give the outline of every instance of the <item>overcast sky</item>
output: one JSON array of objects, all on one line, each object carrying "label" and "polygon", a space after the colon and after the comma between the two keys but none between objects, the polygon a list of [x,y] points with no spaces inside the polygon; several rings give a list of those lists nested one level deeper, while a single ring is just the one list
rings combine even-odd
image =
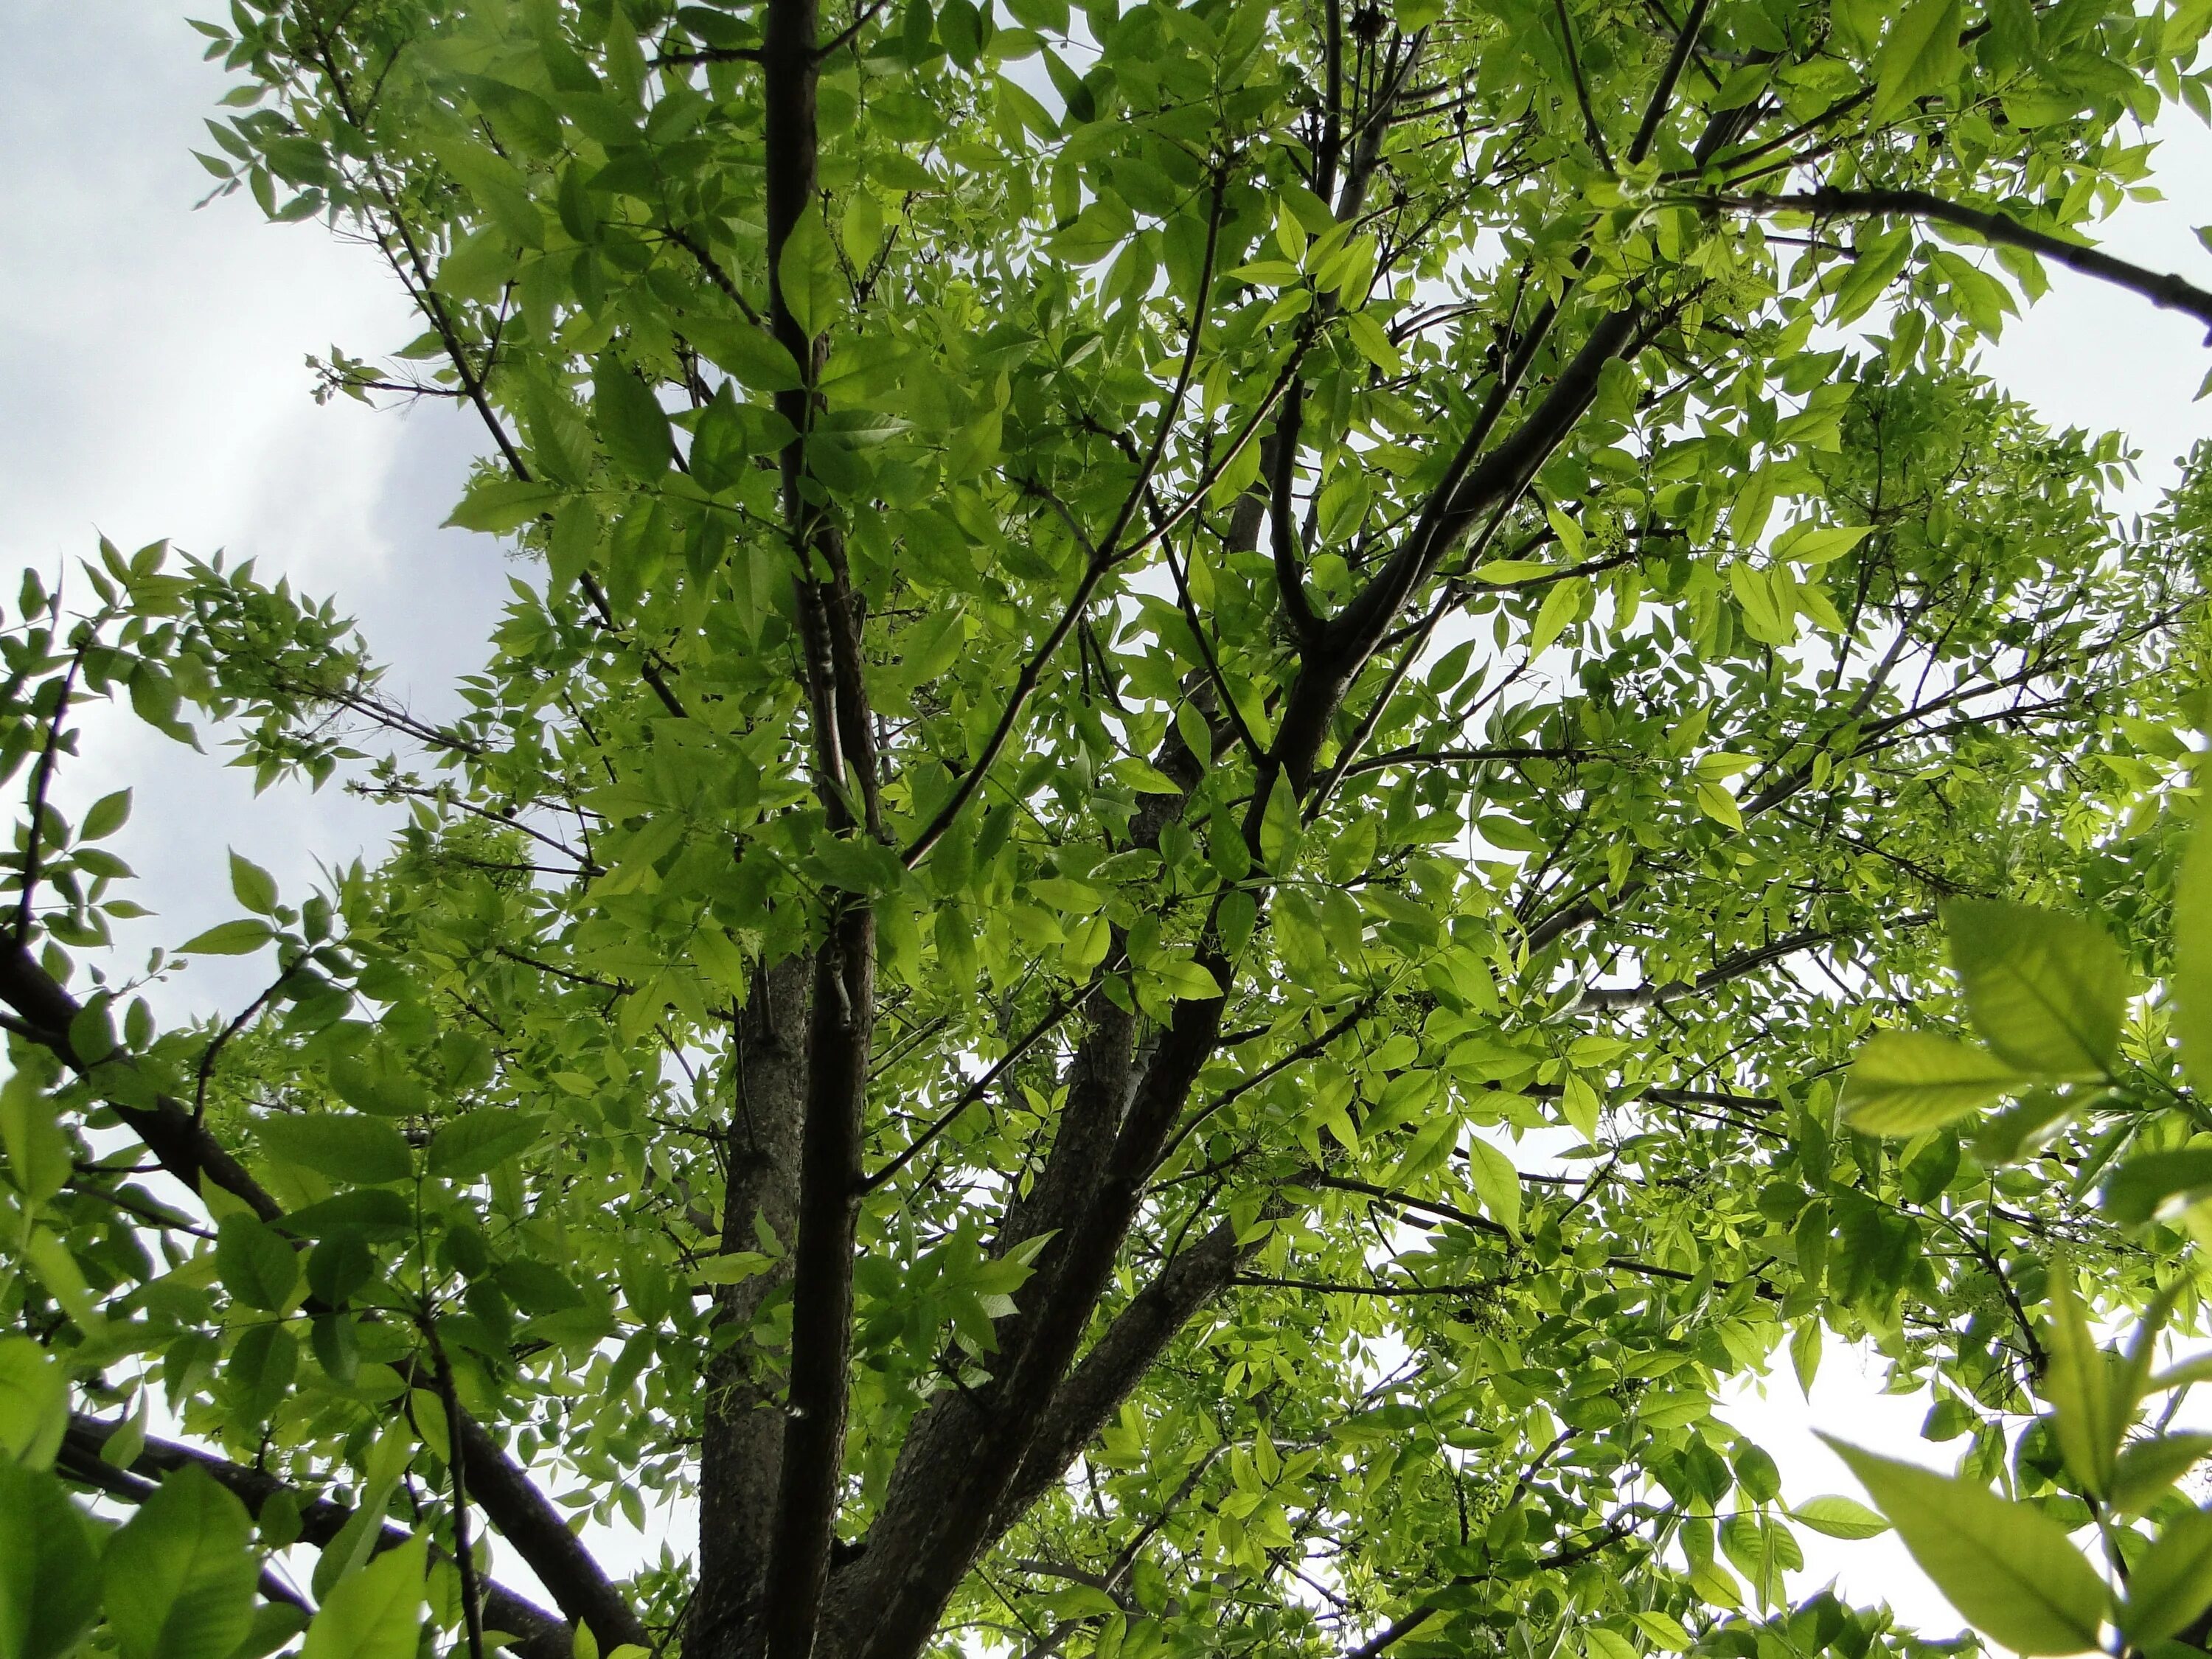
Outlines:
[{"label": "overcast sky", "polygon": [[[428,714],[451,708],[453,677],[474,669],[511,574],[495,543],[437,527],[457,495],[479,434],[446,407],[377,413],[349,402],[317,408],[303,359],[335,343],[369,357],[414,335],[403,296],[371,252],[336,243],[320,226],[269,227],[241,197],[192,210],[210,180],[190,155],[223,82],[169,0],[0,0],[0,592],[12,604],[15,568],[75,561],[104,532],[126,550],[163,536],[199,553],[225,548],[313,593],[333,592],[393,671],[390,687]],[[65,788],[79,802],[127,783],[138,786],[138,816],[115,844],[146,878],[141,899],[164,915],[138,928],[141,946],[174,940],[235,912],[223,872],[226,845],[261,861],[295,893],[323,861],[374,853],[387,818],[337,793],[281,788],[255,802],[245,774],[193,758],[129,722],[107,722]],[[2143,480],[2129,505],[2147,507],[2172,475],[2172,461],[2209,431],[2208,404],[2191,401],[2212,359],[2191,323],[2057,269],[2051,293],[1987,356],[1990,368],[2057,425],[2124,430],[2142,453]],[[1925,1401],[1881,1397],[1864,1356],[1832,1352],[1809,1409],[1782,1367],[1765,1394],[1748,1387],[1730,1416],[1781,1458],[1790,1497],[1856,1488],[1809,1434],[1814,1425],[1931,1462],[1948,1455],[1916,1439]],[[2212,139],[2192,122],[2163,128],[2156,178],[2174,200],[2127,207],[2106,229],[2106,246],[2127,257],[2212,282],[2212,264],[2192,230],[2212,217]],[[1892,1540],[1815,1547],[1808,1584],[1841,1572],[1845,1592],[1864,1601],[1885,1595],[1932,1632],[1956,1624]],[[196,973],[191,1000],[211,1007],[247,982],[227,963]]]}]

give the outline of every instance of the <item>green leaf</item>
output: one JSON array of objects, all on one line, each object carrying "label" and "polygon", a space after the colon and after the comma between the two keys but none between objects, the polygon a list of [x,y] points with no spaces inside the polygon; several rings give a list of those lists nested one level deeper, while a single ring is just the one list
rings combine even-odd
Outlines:
[{"label": "green leaf", "polygon": [[1997,1055],[2021,1072],[2057,1079],[2100,1077],[2106,1073],[2116,1052],[2130,985],[2124,957],[2106,931],[2084,919],[1996,901],[1956,900],[1942,908],[1954,968],[1961,978],[1974,1027]]},{"label": "green leaf", "polygon": [[343,1184],[370,1186],[403,1182],[411,1179],[413,1170],[409,1145],[398,1129],[384,1120],[347,1113],[318,1112],[264,1116],[255,1122],[255,1137],[272,1157],[312,1170]]},{"label": "green leaf", "polygon": [[1892,25],[1872,64],[1878,88],[1871,117],[1876,124],[1887,120],[1913,100],[1947,88],[1955,81],[1967,61],[1960,43],[1964,15],[1960,0],[1913,0]]},{"label": "green leaf", "polygon": [[526,177],[515,166],[487,147],[457,137],[432,144],[439,161],[474,196],[493,223],[511,240],[528,247],[543,247],[544,241],[544,217],[531,198]]},{"label": "green leaf", "polygon": [[59,1125],[54,1103],[28,1072],[17,1072],[0,1086],[0,1150],[6,1153],[8,1179],[33,1206],[61,1193],[74,1172],[74,1158],[69,1137]]},{"label": "green leaf", "polygon": [[356,1573],[370,1555],[380,1537],[386,1509],[414,1454],[413,1437],[403,1423],[390,1425],[372,1445],[364,1462],[362,1486],[354,1512],[321,1553],[312,1574],[311,1586],[316,1598],[326,1605],[336,1587]]},{"label": "green leaf", "polygon": [[1701,814],[1732,830],[1741,832],[1745,826],[1741,810],[1730,792],[1720,782],[1706,778],[1699,778],[1695,784],[1694,799]]},{"label": "green leaf", "polygon": [[97,841],[114,833],[122,828],[128,820],[131,809],[133,792],[126,788],[102,797],[88,810],[79,830],[79,838],[85,842]]},{"label": "green leaf", "polygon": [[234,895],[246,909],[258,915],[270,915],[276,908],[277,890],[274,878],[264,869],[234,851],[229,854],[230,878]]},{"label": "green leaf", "polygon": [[1686,1655],[1693,1645],[1687,1632],[1677,1619],[1664,1613],[1645,1611],[1629,1613],[1630,1619],[1656,1646],[1670,1652]]},{"label": "green leaf", "polygon": [[491,534],[506,534],[556,509],[567,492],[559,483],[518,480],[488,473],[471,487],[445,522],[447,526]]},{"label": "green leaf", "polygon": [[773,1259],[759,1251],[736,1251],[704,1257],[691,1269],[689,1278],[693,1284],[704,1286],[740,1284],[767,1271],[774,1265]]},{"label": "green leaf", "polygon": [[1176,1000],[1203,1000],[1220,997],[1224,990],[1212,972],[1204,966],[1185,956],[1160,958],[1146,965],[1146,972],[1162,984]]},{"label": "green leaf", "polygon": [[169,1474],[107,1544],[101,1564],[104,1608],[124,1659],[228,1659],[251,1629],[259,1564],[250,1547],[251,1522],[244,1506],[195,1464]]},{"label": "green leaf", "polygon": [[556,582],[564,587],[577,581],[589,568],[599,544],[600,526],[597,512],[587,499],[579,495],[563,501],[556,510],[547,546],[548,569]]},{"label": "green leaf", "polygon": [[[252,1626],[246,1641],[229,1659],[264,1659],[302,1633],[311,1617],[307,1609],[283,1602],[270,1601],[261,1604],[255,1611]],[[263,1508],[264,1516],[280,1500],[273,1499]]]},{"label": "green leaf", "polygon": [[0,1339],[0,1452],[9,1461],[39,1470],[50,1467],[66,1432],[70,1410],[67,1376],[63,1368],[32,1338],[14,1334]]},{"label": "green leaf", "polygon": [[521,1114],[505,1108],[483,1108],[467,1112],[440,1127],[429,1142],[427,1156],[428,1173],[441,1179],[465,1181],[482,1176],[531,1148],[543,1137],[549,1119],[545,1114]]},{"label": "green leaf", "polygon": [[128,1469],[144,1450],[147,1437],[149,1396],[143,1389],[137,1394],[136,1407],[130,1415],[118,1423],[99,1448],[101,1462],[114,1468]]},{"label": "green leaf", "polygon": [[2027,1505],[2007,1502],[1978,1485],[1878,1455],[1821,1435],[1861,1480],[1915,1559],[1966,1620],[1997,1643],[2023,1655],[2063,1655],[2094,1650],[2109,1607],[2106,1585],[2057,1522]]},{"label": "green leaf", "polygon": [[2169,1521],[2157,1540],[2134,1565],[2130,1572],[2118,1623],[2133,1644],[2143,1648],[2181,1632],[2212,1602],[2212,1514],[2192,1509]]},{"label": "green leaf", "polygon": [[616,470],[633,478],[647,483],[661,477],[673,462],[675,450],[668,416],[645,381],[611,355],[602,355],[593,367],[593,416],[599,436]]},{"label": "green leaf", "polygon": [[408,1201],[399,1194],[383,1188],[364,1188],[288,1212],[281,1223],[285,1232],[300,1238],[323,1238],[353,1232],[365,1238],[389,1240],[408,1236],[413,1230],[414,1216]]},{"label": "green leaf", "polygon": [[2199,1089],[2212,1089],[2212,838],[2200,828],[2193,836],[2177,876],[2172,906],[2172,1030],[2180,1046],[2183,1062]]},{"label": "green leaf", "polygon": [[296,1252],[278,1234],[251,1214],[227,1215],[219,1222],[216,1255],[216,1270],[231,1297],[246,1305],[273,1312],[283,1310],[296,1286],[299,1270]]},{"label": "green leaf", "polygon": [[272,1321],[247,1326],[240,1334],[224,1368],[223,1392],[235,1421],[258,1426],[269,1421],[297,1376],[300,1355],[299,1341],[284,1323]]},{"label": "green leaf", "polygon": [[775,270],[781,298],[803,335],[811,339],[828,331],[842,307],[845,289],[842,274],[828,232],[817,211],[802,211],[781,250]]},{"label": "green leaf", "polygon": [[1873,526],[1820,526],[1808,521],[1791,527],[1776,539],[1772,550],[1776,558],[1814,566],[1828,563],[1855,549],[1873,531]]},{"label": "green leaf", "polygon": [[1273,781],[1263,813],[1260,830],[1261,857],[1267,871],[1279,877],[1287,875],[1295,865],[1304,833],[1297,794],[1288,775],[1279,773]]},{"label": "green leaf", "polygon": [[58,1480],[44,1469],[0,1460],[0,1659],[56,1659],[75,1648],[98,1613],[99,1568],[82,1518]]},{"label": "green leaf", "polygon": [[971,0],[940,0],[938,20],[938,36],[953,62],[964,70],[973,67],[981,47],[980,15]]},{"label": "green leaf", "polygon": [[1353,311],[1343,314],[1347,334],[1361,356],[1387,374],[1395,375],[1403,369],[1403,355],[1391,340],[1381,323],[1364,311]]},{"label": "green leaf", "polygon": [[2111,1500],[2114,1508],[2124,1512],[2140,1512],[2158,1498],[2195,1464],[2212,1454],[2212,1434],[2185,1433],[2157,1436],[2130,1443],[2118,1455],[2111,1485]]},{"label": "green leaf", "polygon": [[276,935],[267,923],[256,920],[242,918],[207,929],[177,948],[179,955],[246,955],[256,952],[270,943]]},{"label": "green leaf", "polygon": [[2050,1131],[2080,1110],[2084,1103],[2081,1091],[2039,1085],[2024,1092],[2020,1099],[1988,1118],[1977,1131],[1972,1145],[1976,1158],[1988,1166],[2018,1161],[2045,1142]]},{"label": "green leaf", "polygon": [[330,1083],[344,1102],[361,1111],[383,1117],[417,1116],[429,1109],[428,1092],[422,1082],[408,1073],[388,1054],[373,1053],[367,1061],[345,1058],[332,1060],[329,1071]]},{"label": "green leaf", "polygon": [[841,222],[840,235],[848,256],[857,266],[864,267],[873,259],[883,242],[884,222],[881,205],[873,195],[865,191],[856,191],[848,197]]},{"label": "green leaf", "polygon": [[2054,1409],[2053,1430],[2067,1466],[2087,1495],[2101,1498],[2109,1492],[2120,1439],[2133,1413],[2134,1400],[2116,1398],[2112,1371],[2090,1331],[2085,1312],[2064,1272],[2053,1272],[2050,1300],[2053,1317],[2043,1393]]},{"label": "green leaf", "polygon": [[1796,640],[1796,583],[1785,568],[1758,568],[1740,559],[1728,568],[1731,589],[1744,614],[1747,629],[1753,638],[1776,647],[1790,644]]},{"label": "green leaf", "polygon": [[1579,613],[1589,584],[1585,578],[1568,578],[1553,584],[1540,608],[1526,647],[1529,656],[1537,656],[1554,643]]},{"label": "green leaf", "polygon": [[1889,1524],[1881,1515],[1850,1498],[1839,1495],[1826,1494],[1811,1498],[1790,1510],[1793,1518],[1818,1533],[1835,1539],[1857,1540],[1874,1537],[1889,1530]]},{"label": "green leaf", "polygon": [[1843,1093],[1845,1121],[1863,1133],[1898,1137],[1915,1134],[1971,1113],[2027,1080],[1993,1055],[1954,1039],[1930,1033],[1884,1032],[1872,1037],[1860,1051]]},{"label": "green leaf", "polygon": [[1856,257],[1838,289],[1830,322],[1838,327],[1856,319],[1878,301],[1910,260],[1914,243],[1909,230],[1901,227],[1886,230],[1862,228],[1856,243]]},{"label": "green leaf", "polygon": [[2212,1147],[2144,1154],[2124,1163],[2106,1182],[2102,1194],[2103,1208],[2112,1220],[2124,1225],[2138,1225],[2150,1221],[2175,1195],[2185,1195],[2191,1204],[2212,1189]]},{"label": "green leaf", "polygon": [[299,1659],[414,1659],[422,1628],[428,1541],[417,1536],[388,1551],[330,1589],[307,1631]]},{"label": "green leaf", "polygon": [[694,342],[712,362],[751,391],[769,392],[798,389],[804,382],[799,369],[788,350],[757,326],[744,321],[696,316],[687,320],[686,328]]},{"label": "green leaf", "polygon": [[1486,1212],[1517,1239],[1519,1236],[1522,1204],[1522,1184],[1516,1166],[1505,1153],[1477,1134],[1470,1138],[1467,1147],[1469,1177]]},{"label": "green leaf", "polygon": [[1036,32],[1064,36],[1068,33],[1071,18],[1067,0],[1007,0],[1007,9],[1018,22]]}]

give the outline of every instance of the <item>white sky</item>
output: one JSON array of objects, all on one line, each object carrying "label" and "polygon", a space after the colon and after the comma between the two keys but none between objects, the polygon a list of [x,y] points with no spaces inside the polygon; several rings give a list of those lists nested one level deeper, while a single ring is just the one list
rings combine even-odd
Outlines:
[{"label": "white sky", "polygon": [[[257,560],[310,593],[334,592],[393,671],[391,688],[433,716],[451,708],[450,679],[476,667],[486,625],[505,597],[508,569],[491,541],[436,527],[458,495],[478,432],[442,405],[393,414],[312,404],[304,357],[337,344],[371,358],[415,333],[398,289],[368,250],[338,245],[319,226],[269,227],[242,198],[191,210],[210,180],[189,155],[224,83],[170,0],[3,0],[0,13],[0,592],[11,605],[15,569],[82,557],[102,531],[126,550],[157,538]],[[375,851],[390,816],[337,793],[279,789],[255,802],[246,775],[190,756],[127,721],[99,729],[67,792],[78,804],[127,782],[139,786],[138,816],[112,845],[146,878],[142,900],[166,914],[140,927],[143,945],[174,940],[234,914],[222,856],[233,846],[297,889],[316,865]],[[2191,401],[2212,358],[2188,320],[2054,268],[2052,292],[1987,356],[1990,370],[2057,425],[2124,429],[2142,452],[2143,480],[2129,505],[2146,507],[2172,475],[2172,459],[2212,430],[2211,405]],[[1811,1429],[1935,1463],[1955,1451],[1917,1439],[1927,1398],[1881,1395],[1878,1367],[1832,1346],[1809,1407],[1782,1363],[1765,1389],[1740,1388],[1724,1414],[1778,1457],[1790,1499],[1857,1489]],[[2212,283],[2212,262],[2191,233],[2212,215],[2212,138],[2186,118],[2164,129],[2156,179],[2176,200],[2129,206],[2106,227],[2106,246],[2128,257]],[[1838,1573],[1851,1600],[1884,1598],[1931,1635],[1958,1625],[1892,1538],[1850,1545],[1809,1538],[1806,1589]],[[197,969],[191,1000],[209,1006],[258,988],[239,965]]]}]

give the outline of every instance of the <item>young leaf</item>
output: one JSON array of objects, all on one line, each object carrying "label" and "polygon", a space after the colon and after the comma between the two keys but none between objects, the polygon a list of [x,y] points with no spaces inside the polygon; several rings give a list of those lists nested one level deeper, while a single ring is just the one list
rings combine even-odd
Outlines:
[{"label": "young leaf", "polygon": [[331,1587],[307,1632],[299,1659],[414,1659],[421,1631],[428,1542],[419,1536],[386,1553]]},{"label": "young leaf", "polygon": [[177,949],[179,955],[248,955],[258,951],[273,939],[274,933],[265,922],[248,918],[243,918],[218,925],[193,937]]},{"label": "young leaf", "polygon": [[1303,832],[1297,794],[1287,775],[1279,775],[1273,783],[1262,816],[1260,837],[1261,860],[1269,872],[1279,876],[1287,874],[1296,862]]},{"label": "young leaf", "polygon": [[2115,1053],[2129,988],[2125,959],[2106,930],[2084,919],[1996,901],[1960,900],[1945,904],[1942,913],[1954,965],[1963,983],[1972,1023],[1995,1054],[2024,1073],[2053,1078],[2096,1078],[2106,1074]]},{"label": "young leaf", "polygon": [[1519,1237],[1522,1201],[1521,1182],[1516,1168],[1505,1153],[1477,1134],[1468,1141],[1468,1175],[1485,1211],[1516,1237]]},{"label": "young leaf", "polygon": [[669,468],[675,453],[668,417],[646,382],[610,355],[602,355],[593,368],[593,411],[599,436],[615,468],[628,476],[644,482],[656,479]]},{"label": "young leaf", "polygon": [[700,314],[687,319],[686,328],[701,350],[715,364],[752,391],[770,392],[795,389],[804,383],[797,364],[786,349],[752,323]]},{"label": "young leaf", "polygon": [[265,870],[234,851],[229,855],[230,878],[234,895],[248,911],[263,915],[271,915],[276,907],[277,888],[273,877]]},{"label": "young leaf", "polygon": [[2089,1329],[2085,1312],[2065,1273],[2055,1273],[2051,1282],[2051,1332],[2044,1393],[2054,1409],[2053,1430],[2068,1468],[2089,1496],[2103,1498],[2110,1490],[2119,1440],[2133,1412],[2134,1401],[2116,1399],[2112,1370]]},{"label": "young leaf", "polygon": [[2148,1153],[2129,1160],[2109,1178],[2103,1190],[2103,1206],[2110,1218],[2126,1226],[2148,1223],[2176,1194],[2189,1194],[2191,1199],[2212,1188],[2212,1148],[2195,1148],[2167,1152]]},{"label": "young leaf", "polygon": [[1790,1512],[1801,1523],[1822,1534],[1839,1539],[1857,1540],[1876,1536],[1890,1529],[1888,1522],[1879,1514],[1848,1497],[1830,1494],[1812,1498]]},{"label": "young leaf", "polygon": [[1866,1487],[1923,1569],[1966,1620],[1999,1644],[2023,1655],[2065,1655],[2094,1649],[2109,1607],[2106,1587],[2057,1522],[2027,1505],[2007,1502],[1978,1485],[1877,1455],[1822,1435]]},{"label": "young leaf", "polygon": [[1628,1616],[1655,1645],[1667,1651],[1680,1654],[1688,1654],[1692,1644],[1687,1632],[1678,1620],[1668,1614],[1658,1612],[1635,1612]]},{"label": "young leaf", "polygon": [[55,1104],[28,1073],[18,1072],[0,1086],[0,1152],[6,1155],[6,1177],[22,1198],[34,1206],[59,1194],[74,1173],[74,1158],[69,1137],[60,1127]]},{"label": "young leaf", "polygon": [[2126,1512],[2140,1512],[2154,1502],[2195,1464],[2212,1454],[2212,1434],[2186,1433],[2159,1436],[2130,1443],[2118,1455],[2111,1485],[2111,1501],[2115,1509]]},{"label": "young leaf", "polygon": [[2212,839],[2201,828],[2193,835],[2177,877],[2172,907],[2172,1027],[2191,1077],[2199,1088],[2212,1088]]},{"label": "young leaf", "polygon": [[228,1659],[250,1630],[258,1562],[250,1548],[251,1522],[243,1504],[195,1464],[170,1474],[107,1544],[101,1564],[104,1608],[124,1659]]},{"label": "young leaf", "polygon": [[484,1108],[467,1112],[440,1127],[430,1140],[426,1160],[430,1175],[444,1179],[467,1180],[481,1176],[529,1148],[543,1135],[548,1119],[544,1114],[520,1114],[501,1108]]},{"label": "young leaf", "polygon": [[803,335],[811,338],[827,331],[836,319],[843,296],[844,284],[835,250],[818,212],[802,211],[781,248],[776,272],[781,296]]},{"label": "young leaf", "polygon": [[1577,615],[1589,585],[1585,578],[1570,578],[1558,582],[1547,595],[1539,611],[1526,647],[1531,658],[1538,655],[1553,645]]},{"label": "young leaf", "polygon": [[18,1335],[0,1338],[0,1459],[40,1469],[50,1466],[66,1431],[70,1412],[68,1380],[64,1369],[32,1338]]},{"label": "young leaf", "polygon": [[46,1471],[0,1458],[0,1659],[58,1659],[75,1648],[98,1611],[99,1570],[83,1521],[58,1480]]},{"label": "young leaf", "polygon": [[132,790],[126,788],[102,797],[88,810],[79,830],[80,840],[88,842],[102,839],[121,829],[129,818],[132,802]]},{"label": "young leaf", "polygon": [[332,1540],[325,1546],[313,1571],[310,1584],[316,1597],[326,1605],[336,1586],[348,1579],[366,1561],[379,1536],[385,1511],[414,1453],[413,1439],[403,1423],[388,1428],[371,1448],[365,1461],[362,1496],[352,1515]]},{"label": "young leaf", "polygon": [[347,1184],[370,1186],[406,1182],[413,1174],[409,1145],[398,1129],[380,1119],[340,1112],[289,1114],[264,1117],[255,1124],[255,1135],[269,1154]]},{"label": "young leaf", "polygon": [[222,1217],[218,1231],[215,1264],[225,1287],[235,1300],[247,1306],[274,1312],[284,1308],[297,1284],[298,1260],[292,1248],[271,1229],[251,1214],[239,1213]]},{"label": "young leaf", "polygon": [[1878,1033],[1861,1049],[1842,1094],[1846,1121],[1863,1133],[1898,1137],[1911,1135],[1966,1115],[2025,1081],[2016,1072],[1985,1051],[1938,1034],[1913,1032]]},{"label": "young leaf", "polygon": [[2130,1571],[2118,1623],[2133,1644],[2144,1649],[2185,1629],[2212,1601],[2212,1514],[2192,1509],[2174,1518]]},{"label": "young leaf", "polygon": [[1960,0],[1915,0],[1894,21],[1873,64],[1878,88],[1872,117],[1878,123],[1890,118],[1911,100],[1950,86],[1965,65],[1966,58],[1959,41],[1963,21]]}]

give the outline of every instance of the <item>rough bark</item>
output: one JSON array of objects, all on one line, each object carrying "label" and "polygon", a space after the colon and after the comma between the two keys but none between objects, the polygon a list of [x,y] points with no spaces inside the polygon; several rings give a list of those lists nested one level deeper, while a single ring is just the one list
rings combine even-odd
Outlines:
[{"label": "rough bark", "polygon": [[[684,1649],[696,1659],[746,1653],[757,1644],[785,1422],[775,1396],[781,1381],[748,1329],[769,1294],[789,1283],[788,1254],[769,1273],[717,1290],[714,1316],[714,1352],[708,1364],[702,1434],[699,1586],[691,1607]],[[732,1115],[726,1138],[727,1177],[721,1225],[724,1253],[758,1249],[757,1228],[764,1229],[787,1254],[795,1235],[806,1073],[806,1034],[812,961],[803,955],[780,962],[759,975],[737,1024]]]},{"label": "rough bark", "polygon": [[1059,1389],[992,1520],[991,1536],[995,1540],[1066,1474],[1081,1452],[1106,1426],[1182,1328],[1231,1283],[1238,1263],[1249,1252],[1237,1247],[1234,1223],[1220,1222],[1197,1244],[1176,1256],[1118,1314]]}]

